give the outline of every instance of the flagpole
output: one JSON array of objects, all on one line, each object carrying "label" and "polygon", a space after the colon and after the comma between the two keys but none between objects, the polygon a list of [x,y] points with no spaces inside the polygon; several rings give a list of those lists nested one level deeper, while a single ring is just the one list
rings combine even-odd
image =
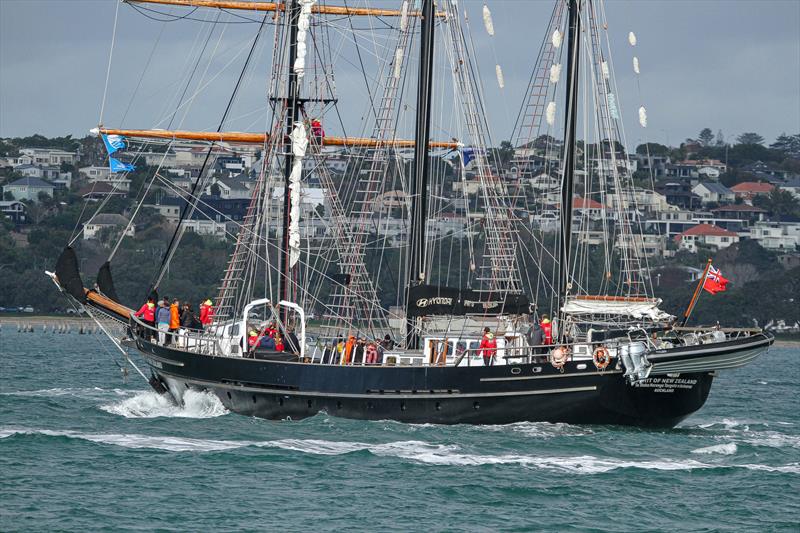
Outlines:
[{"label": "flagpole", "polygon": [[710,258],[707,260],[707,264],[697,286],[695,290],[692,298],[685,312],[681,323],[681,327],[685,326],[701,293],[706,279],[712,263],[712,259]]}]

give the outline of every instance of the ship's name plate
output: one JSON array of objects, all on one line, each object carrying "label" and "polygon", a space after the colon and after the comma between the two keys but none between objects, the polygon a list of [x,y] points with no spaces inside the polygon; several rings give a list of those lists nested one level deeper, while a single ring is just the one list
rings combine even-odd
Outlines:
[{"label": "ship's name plate", "polygon": [[675,389],[691,389],[696,385],[698,380],[694,379],[675,378],[665,377],[656,377],[647,379],[633,384],[634,387],[643,388],[654,389],[653,392],[660,393],[671,393],[675,391]]}]

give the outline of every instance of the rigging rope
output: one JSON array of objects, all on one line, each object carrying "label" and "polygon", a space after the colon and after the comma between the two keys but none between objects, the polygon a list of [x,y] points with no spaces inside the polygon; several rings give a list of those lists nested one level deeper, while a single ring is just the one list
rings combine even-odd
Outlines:
[{"label": "rigging rope", "polygon": [[112,36],[112,40],[110,48],[104,89],[98,124],[102,125],[108,90],[114,47],[115,42],[118,18],[119,8],[121,1],[116,1],[115,14]]}]

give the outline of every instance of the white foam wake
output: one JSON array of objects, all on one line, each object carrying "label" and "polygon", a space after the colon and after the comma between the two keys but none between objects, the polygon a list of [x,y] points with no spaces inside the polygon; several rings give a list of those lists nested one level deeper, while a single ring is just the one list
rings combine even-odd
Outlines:
[{"label": "white foam wake", "polygon": [[213,393],[189,390],[184,394],[182,406],[176,405],[168,395],[160,395],[152,391],[144,391],[134,396],[115,403],[101,406],[100,408],[109,413],[129,418],[149,418],[166,417],[189,418],[212,418],[227,414],[229,412]]},{"label": "white foam wake", "polygon": [[141,391],[118,389],[103,389],[96,386],[91,388],[56,388],[33,390],[26,390],[6,392],[0,393],[0,395],[7,396],[32,397],[72,397],[89,399],[93,400],[102,399],[107,399],[110,397],[123,397],[132,395]]},{"label": "white foam wake", "polygon": [[714,445],[693,450],[692,449],[692,453],[697,454],[711,454],[732,455],[736,453],[738,449],[737,445],[734,443],[726,443],[724,444]]},{"label": "white foam wake", "polygon": [[611,458],[600,458],[589,455],[566,457],[550,457],[508,454],[492,455],[463,453],[458,446],[435,444],[419,441],[399,441],[379,444],[311,439],[284,439],[268,441],[243,441],[202,439],[168,436],[151,436],[135,434],[99,434],[62,431],[9,428],[0,428],[0,439],[21,434],[35,434],[79,439],[91,442],[137,449],[149,449],[176,452],[217,452],[249,447],[272,448],[317,455],[342,455],[360,452],[366,452],[379,457],[392,457],[429,465],[449,466],[516,465],[585,475],[600,474],[627,468],[661,471],[686,471],[698,469],[735,468],[773,472],[800,474],[800,463],[792,463],[785,465],[741,464],[710,464],[690,459],[630,460]]}]

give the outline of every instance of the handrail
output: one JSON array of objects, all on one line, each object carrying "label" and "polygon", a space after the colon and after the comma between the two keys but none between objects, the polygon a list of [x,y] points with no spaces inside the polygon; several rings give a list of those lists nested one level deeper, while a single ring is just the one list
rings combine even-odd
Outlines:
[{"label": "handrail", "polygon": [[[183,334],[166,332],[169,335],[173,335],[187,339],[183,348],[194,353],[198,353],[202,355],[210,355],[214,357],[225,354],[219,345],[219,336],[207,333],[203,330],[199,330],[187,328],[179,328],[187,331]],[[134,315],[131,315],[131,319],[139,328],[152,331],[156,334],[164,332],[144,322]],[[135,328],[131,328],[133,334],[141,338],[143,337]],[[189,339],[195,341],[195,346],[189,346]],[[191,348],[198,348],[193,350]]]}]

